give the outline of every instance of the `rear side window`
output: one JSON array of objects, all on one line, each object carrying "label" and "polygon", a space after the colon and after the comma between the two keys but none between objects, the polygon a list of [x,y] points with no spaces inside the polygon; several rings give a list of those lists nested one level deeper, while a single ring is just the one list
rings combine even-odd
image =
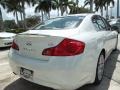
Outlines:
[{"label": "rear side window", "polygon": [[102,31],[106,30],[106,26],[102,19],[98,16],[94,16],[92,19],[92,21],[94,25],[98,31]]},{"label": "rear side window", "polygon": [[107,30],[111,30],[111,26],[110,25],[107,21],[106,19],[105,21],[105,19],[101,17],[104,23],[105,23],[106,29]]}]

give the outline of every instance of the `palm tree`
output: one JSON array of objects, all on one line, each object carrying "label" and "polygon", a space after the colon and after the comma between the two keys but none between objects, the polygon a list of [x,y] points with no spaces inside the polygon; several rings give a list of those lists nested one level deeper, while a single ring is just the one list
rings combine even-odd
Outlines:
[{"label": "palm tree", "polygon": [[[70,8],[72,6],[76,5],[76,3],[72,1],[66,0],[65,0],[63,4],[64,9],[65,8],[64,12],[65,10],[67,15],[68,13],[68,8],[67,10],[68,6]],[[78,6],[77,5],[77,7],[78,7]]]},{"label": "palm tree", "polygon": [[78,11],[79,7],[77,6],[75,5],[77,4],[74,4],[68,8],[70,8],[70,14],[75,14],[79,13],[79,9]]},{"label": "palm tree", "polygon": [[58,17],[59,16],[59,12],[60,6],[59,0],[52,0],[52,9],[57,9],[58,13]]},{"label": "palm tree", "polygon": [[42,22],[43,20],[43,13],[42,6],[43,8],[42,1],[39,0],[38,3],[38,4],[35,9],[35,12],[41,12]]},{"label": "palm tree", "polygon": [[73,0],[72,1],[68,0],[60,0],[59,4],[60,3],[61,16],[63,16],[63,14],[66,10],[66,14],[68,14],[68,8],[67,10],[68,6],[70,8],[72,6],[74,6],[75,2],[74,4]]},{"label": "palm tree", "polygon": [[[28,4],[30,6],[32,2],[36,1],[34,0],[17,0],[17,1],[22,8],[21,17],[21,18],[25,19],[23,20],[24,22],[23,26],[24,24],[24,29],[27,29],[26,18],[25,8],[25,4]],[[13,2],[13,1],[12,0],[12,2]]]},{"label": "palm tree", "polygon": [[[79,6],[78,3],[79,5],[79,0],[76,0],[76,7],[79,8]],[[77,11],[78,13],[78,10]]]},{"label": "palm tree", "polygon": [[[67,10],[67,7],[71,8],[75,4],[73,1],[70,1],[70,0],[52,0],[53,7],[55,7],[53,9],[55,8],[56,9],[57,8],[58,11],[58,16],[59,16],[59,10],[61,10],[61,17],[63,14],[66,11],[67,14],[68,14],[68,10]],[[77,2],[77,3],[79,3]],[[77,1],[78,1],[78,0]]]},{"label": "palm tree", "polygon": [[79,0],[76,0],[76,4],[78,8]]},{"label": "palm tree", "polygon": [[97,12],[100,8],[101,14],[102,17],[103,15],[103,7],[104,9],[106,2],[105,4],[105,0],[94,0],[95,5],[95,9]]},{"label": "palm tree", "polygon": [[64,11],[64,7],[63,6],[64,0],[59,0],[60,8],[61,12],[61,16],[63,16]]},{"label": "palm tree", "polygon": [[69,1],[71,0],[52,0],[52,3],[55,9],[56,7],[58,11],[58,17],[59,15],[59,9],[61,12],[61,16],[63,16],[63,12],[64,14],[65,10],[68,15],[68,9],[66,8],[70,7],[68,8],[72,8],[72,7],[75,3],[74,4],[73,0]]},{"label": "palm tree", "polygon": [[106,6],[106,18],[108,18],[108,7],[112,2],[113,7],[114,5],[114,0],[105,0]]},{"label": "palm tree", "polygon": [[50,12],[53,7],[52,4],[52,0],[46,0],[46,7],[45,11],[48,15],[48,16],[50,20]]},{"label": "palm tree", "polygon": [[47,0],[42,1],[40,0],[38,2],[38,4],[35,9],[35,12],[41,12],[42,20],[43,22],[43,17],[46,12],[50,18],[50,14],[49,14],[52,7],[51,1]]},{"label": "palm tree", "polygon": [[[4,30],[4,25],[3,20],[1,6],[0,9],[0,14],[1,26],[1,30],[5,31]],[[5,0],[0,0],[0,4],[5,10],[7,3]]]},{"label": "palm tree", "polygon": [[19,28],[19,21],[18,16],[18,12],[21,13],[22,11],[22,7],[18,4],[19,3],[15,1],[17,0],[13,0],[13,2],[12,2],[9,0],[8,2],[9,4],[5,7],[7,7],[7,11],[8,13],[13,12],[13,14],[16,18],[18,26]]},{"label": "palm tree", "polygon": [[85,0],[84,4],[84,8],[86,5],[90,5],[90,11],[93,12],[93,0]]}]

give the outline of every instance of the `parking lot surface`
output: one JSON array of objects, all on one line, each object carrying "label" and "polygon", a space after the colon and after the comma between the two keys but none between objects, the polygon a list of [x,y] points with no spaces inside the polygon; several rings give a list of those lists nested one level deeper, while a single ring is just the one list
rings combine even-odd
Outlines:
[{"label": "parking lot surface", "polygon": [[[50,88],[42,86],[32,83],[20,78],[12,73],[11,69],[8,62],[8,56],[9,48],[0,48],[0,90],[53,90]],[[120,90],[120,35],[119,37],[118,50],[112,52],[107,61],[106,64],[104,76],[102,83],[98,86],[90,85],[86,85],[78,89],[79,90]]]}]

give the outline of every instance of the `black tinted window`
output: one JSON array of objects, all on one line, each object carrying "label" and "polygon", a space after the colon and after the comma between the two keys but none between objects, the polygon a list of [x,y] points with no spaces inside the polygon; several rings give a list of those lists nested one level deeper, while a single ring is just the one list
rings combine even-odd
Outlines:
[{"label": "black tinted window", "polygon": [[104,23],[105,23],[106,29],[107,30],[111,30],[111,27],[107,21],[107,20],[102,17],[101,17]]},{"label": "black tinted window", "polygon": [[54,29],[55,30],[60,29],[64,30],[62,29],[69,29],[74,28],[79,26],[85,17],[83,16],[67,16],[63,17],[60,17],[48,20],[49,21],[46,21],[43,23],[39,25],[34,28],[36,30],[46,30],[50,29],[50,30]]},{"label": "black tinted window", "polygon": [[106,30],[106,28],[105,24],[99,16],[94,16],[92,20],[94,25],[96,28],[96,29],[100,31],[101,30]]}]

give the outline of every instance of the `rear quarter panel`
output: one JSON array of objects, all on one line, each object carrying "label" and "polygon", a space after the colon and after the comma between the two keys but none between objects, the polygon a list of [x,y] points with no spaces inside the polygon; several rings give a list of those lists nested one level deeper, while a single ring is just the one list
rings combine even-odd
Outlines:
[{"label": "rear quarter panel", "polygon": [[[83,54],[82,55],[82,61],[83,59],[85,63],[84,64],[85,68],[83,68],[83,72],[85,72],[87,76],[91,78],[89,78],[90,82],[88,83],[93,83],[95,79],[96,71],[97,64],[99,55],[101,51],[104,47],[104,44],[103,33],[93,32],[87,32],[83,33],[76,35],[72,37],[69,38],[75,39],[81,41],[85,43],[85,49]],[[78,59],[77,64],[79,64],[80,60],[79,61]],[[77,65],[78,67],[78,72],[79,70],[79,66],[81,65]]]}]

